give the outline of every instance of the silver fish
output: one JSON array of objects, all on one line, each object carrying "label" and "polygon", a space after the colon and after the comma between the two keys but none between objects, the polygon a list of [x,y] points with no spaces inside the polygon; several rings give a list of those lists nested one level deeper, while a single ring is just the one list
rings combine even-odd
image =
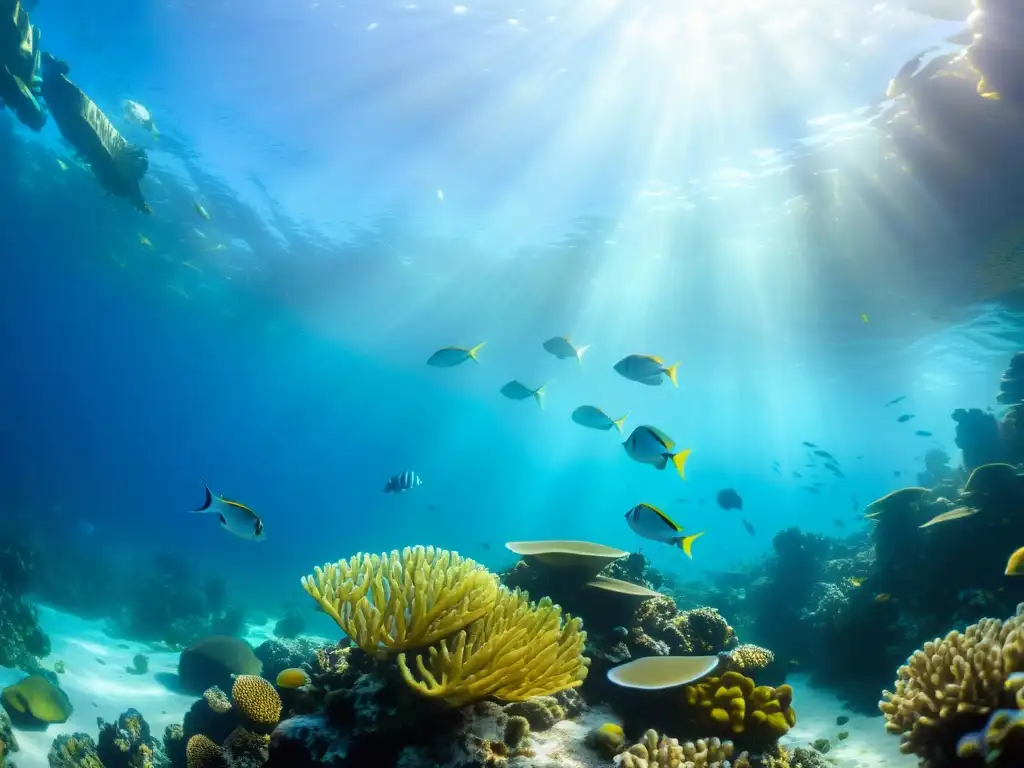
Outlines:
[{"label": "silver fish", "polygon": [[664,433],[653,427],[642,425],[635,428],[627,440],[622,444],[628,455],[636,461],[649,464],[660,470],[664,470],[670,461],[681,477],[685,480],[685,465],[692,449],[684,449],[673,453],[675,443]]},{"label": "silver fish", "polygon": [[500,392],[507,398],[520,401],[533,397],[541,408],[544,408],[543,401],[544,389],[546,384],[541,385],[535,389],[531,389],[517,380],[514,380],[507,383],[501,388]]},{"label": "silver fish", "polygon": [[577,348],[566,336],[553,337],[544,342],[542,346],[547,351],[559,359],[576,359],[581,362],[585,352],[589,349],[590,345],[584,345]]},{"label": "silver fish", "polygon": [[471,348],[447,347],[440,349],[433,353],[427,361],[427,365],[434,367],[445,368],[453,367],[461,364],[471,359],[476,362],[479,362],[477,354],[485,344],[485,341]]},{"label": "silver fish", "polygon": [[386,484],[382,490],[386,493],[399,493],[410,490],[422,484],[422,480],[414,471],[408,470],[388,479]]},{"label": "silver fish", "polygon": [[614,366],[614,370],[627,379],[651,386],[659,386],[662,382],[662,376],[665,376],[677,387],[677,371],[679,363],[666,367],[662,358],[649,355],[634,354],[623,358]]},{"label": "silver fish", "polygon": [[614,427],[618,429],[620,434],[623,430],[623,426],[628,414],[625,414],[617,420],[614,420],[599,408],[591,405],[585,405],[577,408],[572,412],[571,417],[574,422],[585,427],[607,431]]},{"label": "silver fish", "polygon": [[702,532],[688,536],[682,536],[683,529],[662,511],[649,504],[641,503],[629,510],[625,516],[628,525],[636,534],[647,539],[680,547],[688,557],[692,558],[692,543],[705,533]]},{"label": "silver fish", "polygon": [[206,496],[203,505],[199,508],[190,510],[191,513],[204,514],[217,514],[223,528],[238,537],[246,540],[261,541],[265,540],[265,531],[262,519],[249,507],[241,503],[213,494],[208,485],[203,481]]}]

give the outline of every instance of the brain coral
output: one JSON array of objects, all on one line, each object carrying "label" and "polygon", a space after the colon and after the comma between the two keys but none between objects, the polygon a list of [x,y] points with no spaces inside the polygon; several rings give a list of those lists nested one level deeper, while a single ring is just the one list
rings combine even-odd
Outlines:
[{"label": "brain coral", "polygon": [[252,675],[240,675],[234,681],[231,698],[234,705],[250,725],[262,729],[271,729],[279,723],[282,707],[282,700],[272,684],[260,677]]},{"label": "brain coral", "polygon": [[[1019,721],[1019,710],[1023,708],[1015,695],[1024,665],[1024,604],[1020,604],[1015,616],[1005,621],[984,619],[961,632],[954,631],[942,638],[928,642],[908,659],[907,664],[899,668],[894,692],[885,691],[879,706],[885,717],[887,731],[901,736],[901,753],[918,755],[926,765],[940,765],[952,762],[958,750],[958,742],[966,738],[961,748],[969,751],[977,733],[1000,731],[1006,723]],[[1000,765],[1019,765],[1024,763],[1010,760]],[[994,728],[987,728],[990,718],[994,718]],[[990,755],[988,761],[991,765],[998,758]]]}]

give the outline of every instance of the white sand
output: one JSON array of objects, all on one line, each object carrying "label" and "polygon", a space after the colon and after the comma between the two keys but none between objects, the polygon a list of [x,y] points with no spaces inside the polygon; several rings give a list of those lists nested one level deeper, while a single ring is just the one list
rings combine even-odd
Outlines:
[{"label": "white sand", "polygon": [[[790,676],[787,682],[794,688],[794,707],[797,713],[797,725],[781,741],[788,747],[806,746],[819,738],[828,738],[832,744],[827,756],[834,759],[840,768],[914,768],[917,764],[916,758],[899,754],[899,738],[885,732],[883,716],[869,716],[846,710],[841,701],[830,692],[812,687],[805,676]],[[836,726],[836,718],[843,714],[851,719],[842,726]],[[837,737],[839,731],[847,731],[850,736],[841,742]]]},{"label": "white sand", "polygon": [[[137,708],[150,725],[154,736],[159,739],[167,725],[180,722],[196,697],[174,693],[155,679],[158,673],[176,674],[179,653],[153,651],[148,644],[111,638],[103,632],[104,622],[86,620],[40,605],[39,612],[40,625],[51,638],[52,654],[42,661],[50,669],[57,660],[65,662],[66,672],[58,676],[62,688],[71,700],[74,711],[68,722],[37,731],[16,730],[20,751],[9,755],[19,768],[48,768],[47,755],[53,739],[61,733],[83,732],[96,739],[98,733],[97,716],[112,722],[128,708]],[[139,652],[149,657],[149,669],[145,675],[130,674],[125,671]],[[16,682],[26,675],[19,670],[0,667],[0,688]]]}]

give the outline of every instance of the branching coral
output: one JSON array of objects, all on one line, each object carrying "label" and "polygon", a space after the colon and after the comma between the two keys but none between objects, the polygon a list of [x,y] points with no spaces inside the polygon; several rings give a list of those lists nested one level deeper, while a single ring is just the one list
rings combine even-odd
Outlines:
[{"label": "branching coral", "polygon": [[[901,753],[918,755],[926,764],[950,761],[957,752],[957,742],[967,736],[963,749],[968,750],[977,739],[969,738],[983,730],[988,737],[994,732],[990,716],[1004,706],[1015,711],[1024,709],[1024,696],[1017,698],[1016,687],[1024,667],[1024,603],[1013,617],[1004,622],[996,619],[984,619],[961,632],[953,631],[944,638],[929,642],[913,654],[899,670],[894,692],[885,691],[879,706],[885,717],[887,731],[901,736]],[[1006,761],[1001,765],[1019,765],[1019,762]],[[1000,722],[995,722],[995,730],[998,737]]]},{"label": "branching coral", "polygon": [[752,750],[770,747],[797,722],[792,703],[793,691],[787,684],[778,687],[756,686],[750,678],[736,672],[726,672],[720,677],[709,677],[698,683],[686,686],[684,692],[686,704],[694,709],[696,722],[705,733],[734,736]]},{"label": "branching coral", "polygon": [[734,750],[733,743],[715,738],[681,743],[676,739],[665,736],[660,738],[656,731],[648,730],[641,741],[619,756],[617,762],[620,768],[720,768],[729,764],[735,768],[749,768],[750,764],[746,752],[740,753],[732,763]]},{"label": "branching coral", "polygon": [[442,549],[418,546],[377,556],[360,553],[346,560],[316,568],[313,575],[302,577],[302,586],[354,642],[367,653],[379,656],[428,646],[462,629],[491,611],[498,596],[498,579],[474,561]]},{"label": "branching coral", "polygon": [[534,605],[525,592],[502,590],[495,606],[489,613],[457,633],[450,646],[445,639],[427,650],[427,660],[420,653],[414,660],[419,680],[410,669],[404,653],[398,656],[399,668],[406,683],[423,696],[442,699],[455,707],[489,696],[508,701],[520,701],[581,685],[586,676],[588,661],[582,656],[586,639],[580,620],[573,618],[562,621],[561,608],[546,598]]}]

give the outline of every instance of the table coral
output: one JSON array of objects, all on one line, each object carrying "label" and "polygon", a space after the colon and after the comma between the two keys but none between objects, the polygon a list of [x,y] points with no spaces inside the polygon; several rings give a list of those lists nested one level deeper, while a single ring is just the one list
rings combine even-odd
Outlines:
[{"label": "table coral", "polygon": [[985,752],[987,765],[1010,767],[1024,764],[1024,751],[1019,737],[1007,740],[1008,730],[1018,722],[1024,707],[1024,604],[1020,604],[1015,615],[1006,621],[984,619],[961,632],[955,631],[924,644],[899,670],[894,692],[885,691],[879,707],[886,719],[886,730],[901,737],[900,752],[919,756],[922,765],[934,767],[956,764],[960,750],[965,759]]},{"label": "table coral", "polygon": [[366,652],[384,657],[393,652],[422,648],[451,635],[491,611],[498,596],[498,578],[475,562],[443,549],[418,546],[381,555],[357,554],[346,560],[316,568],[313,574],[302,578],[303,587],[350,638]]}]

